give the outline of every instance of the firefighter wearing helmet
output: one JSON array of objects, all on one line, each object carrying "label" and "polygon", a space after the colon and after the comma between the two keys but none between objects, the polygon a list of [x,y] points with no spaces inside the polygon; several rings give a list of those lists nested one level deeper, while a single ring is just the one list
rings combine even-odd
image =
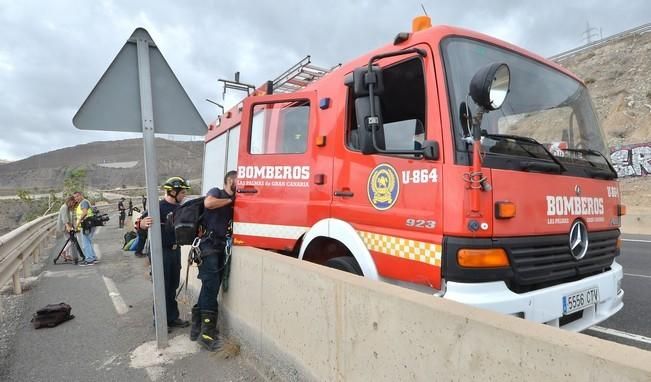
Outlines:
[{"label": "firefighter wearing helmet", "polygon": [[171,195],[176,201],[178,205],[183,201],[177,198],[179,191],[190,189],[190,185],[184,178],[180,177],[171,177],[166,180],[162,187],[165,190],[167,195]]},{"label": "firefighter wearing helmet", "polygon": [[[176,242],[173,225],[168,224],[167,216],[175,211],[182,203],[190,186],[188,182],[182,177],[175,176],[166,180],[162,186],[165,191],[165,196],[159,203],[161,223],[161,237],[163,257],[163,265],[165,296],[167,315],[167,322],[168,328],[183,327],[189,326],[189,321],[181,320],[175,293],[180,284],[181,262],[181,254],[180,249]],[[148,229],[152,224],[152,218],[148,216],[140,220],[140,229]]]}]

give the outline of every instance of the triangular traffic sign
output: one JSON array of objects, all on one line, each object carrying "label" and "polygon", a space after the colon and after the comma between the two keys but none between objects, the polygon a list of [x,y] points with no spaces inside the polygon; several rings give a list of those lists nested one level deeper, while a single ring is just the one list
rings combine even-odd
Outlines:
[{"label": "triangular traffic sign", "polygon": [[140,38],[148,41],[151,78],[151,87],[155,133],[189,135],[204,135],[208,128],[151,37],[145,29],[137,28],[125,44],[73,118],[73,124],[77,129],[134,132],[142,132],[138,60],[136,42]]}]

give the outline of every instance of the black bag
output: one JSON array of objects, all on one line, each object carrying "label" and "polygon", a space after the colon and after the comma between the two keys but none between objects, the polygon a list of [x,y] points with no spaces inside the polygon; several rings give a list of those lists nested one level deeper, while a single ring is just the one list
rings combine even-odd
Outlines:
[{"label": "black bag", "polygon": [[71,310],[71,306],[62,302],[58,304],[50,304],[38,310],[33,316],[31,321],[36,329],[47,327],[54,327],[63,322],[73,319],[74,315],[70,314]]},{"label": "black bag", "polygon": [[175,210],[172,217],[172,224],[174,229],[176,240],[176,244],[181,245],[190,245],[199,234],[199,231],[204,211],[204,201],[205,197],[200,197],[186,202]]}]

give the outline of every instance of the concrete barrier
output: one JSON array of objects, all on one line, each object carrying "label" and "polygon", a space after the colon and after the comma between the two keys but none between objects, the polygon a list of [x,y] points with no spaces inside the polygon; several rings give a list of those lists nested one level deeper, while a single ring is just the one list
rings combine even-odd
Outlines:
[{"label": "concrete barrier", "polygon": [[[220,313],[224,332],[240,341],[244,356],[249,358],[271,380],[306,381],[468,381],[651,381],[651,353],[635,348],[553,328],[502,315],[383,283],[369,280],[273,253],[239,246],[234,252],[229,291],[221,296]],[[196,279],[196,270],[192,269],[190,280],[190,299],[194,301],[200,285]]]},{"label": "concrete barrier", "polygon": [[651,215],[647,213],[631,213],[622,217],[622,225],[621,229],[622,233],[631,234],[640,234],[651,235]]}]

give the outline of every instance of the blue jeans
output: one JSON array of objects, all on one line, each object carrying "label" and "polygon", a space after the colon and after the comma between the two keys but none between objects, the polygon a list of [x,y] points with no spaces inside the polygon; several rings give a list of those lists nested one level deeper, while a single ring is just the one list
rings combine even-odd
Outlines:
[{"label": "blue jeans", "polygon": [[93,237],[95,233],[95,228],[91,228],[86,234],[83,229],[80,232],[81,242],[80,242],[83,253],[87,262],[94,261],[96,260],[96,255],[93,248],[92,241]]},{"label": "blue jeans", "polygon": [[218,308],[217,297],[222,280],[224,256],[223,252],[220,253],[202,257],[202,263],[199,267],[198,277],[202,282],[202,284],[197,304],[201,311],[211,311],[216,313]]}]

